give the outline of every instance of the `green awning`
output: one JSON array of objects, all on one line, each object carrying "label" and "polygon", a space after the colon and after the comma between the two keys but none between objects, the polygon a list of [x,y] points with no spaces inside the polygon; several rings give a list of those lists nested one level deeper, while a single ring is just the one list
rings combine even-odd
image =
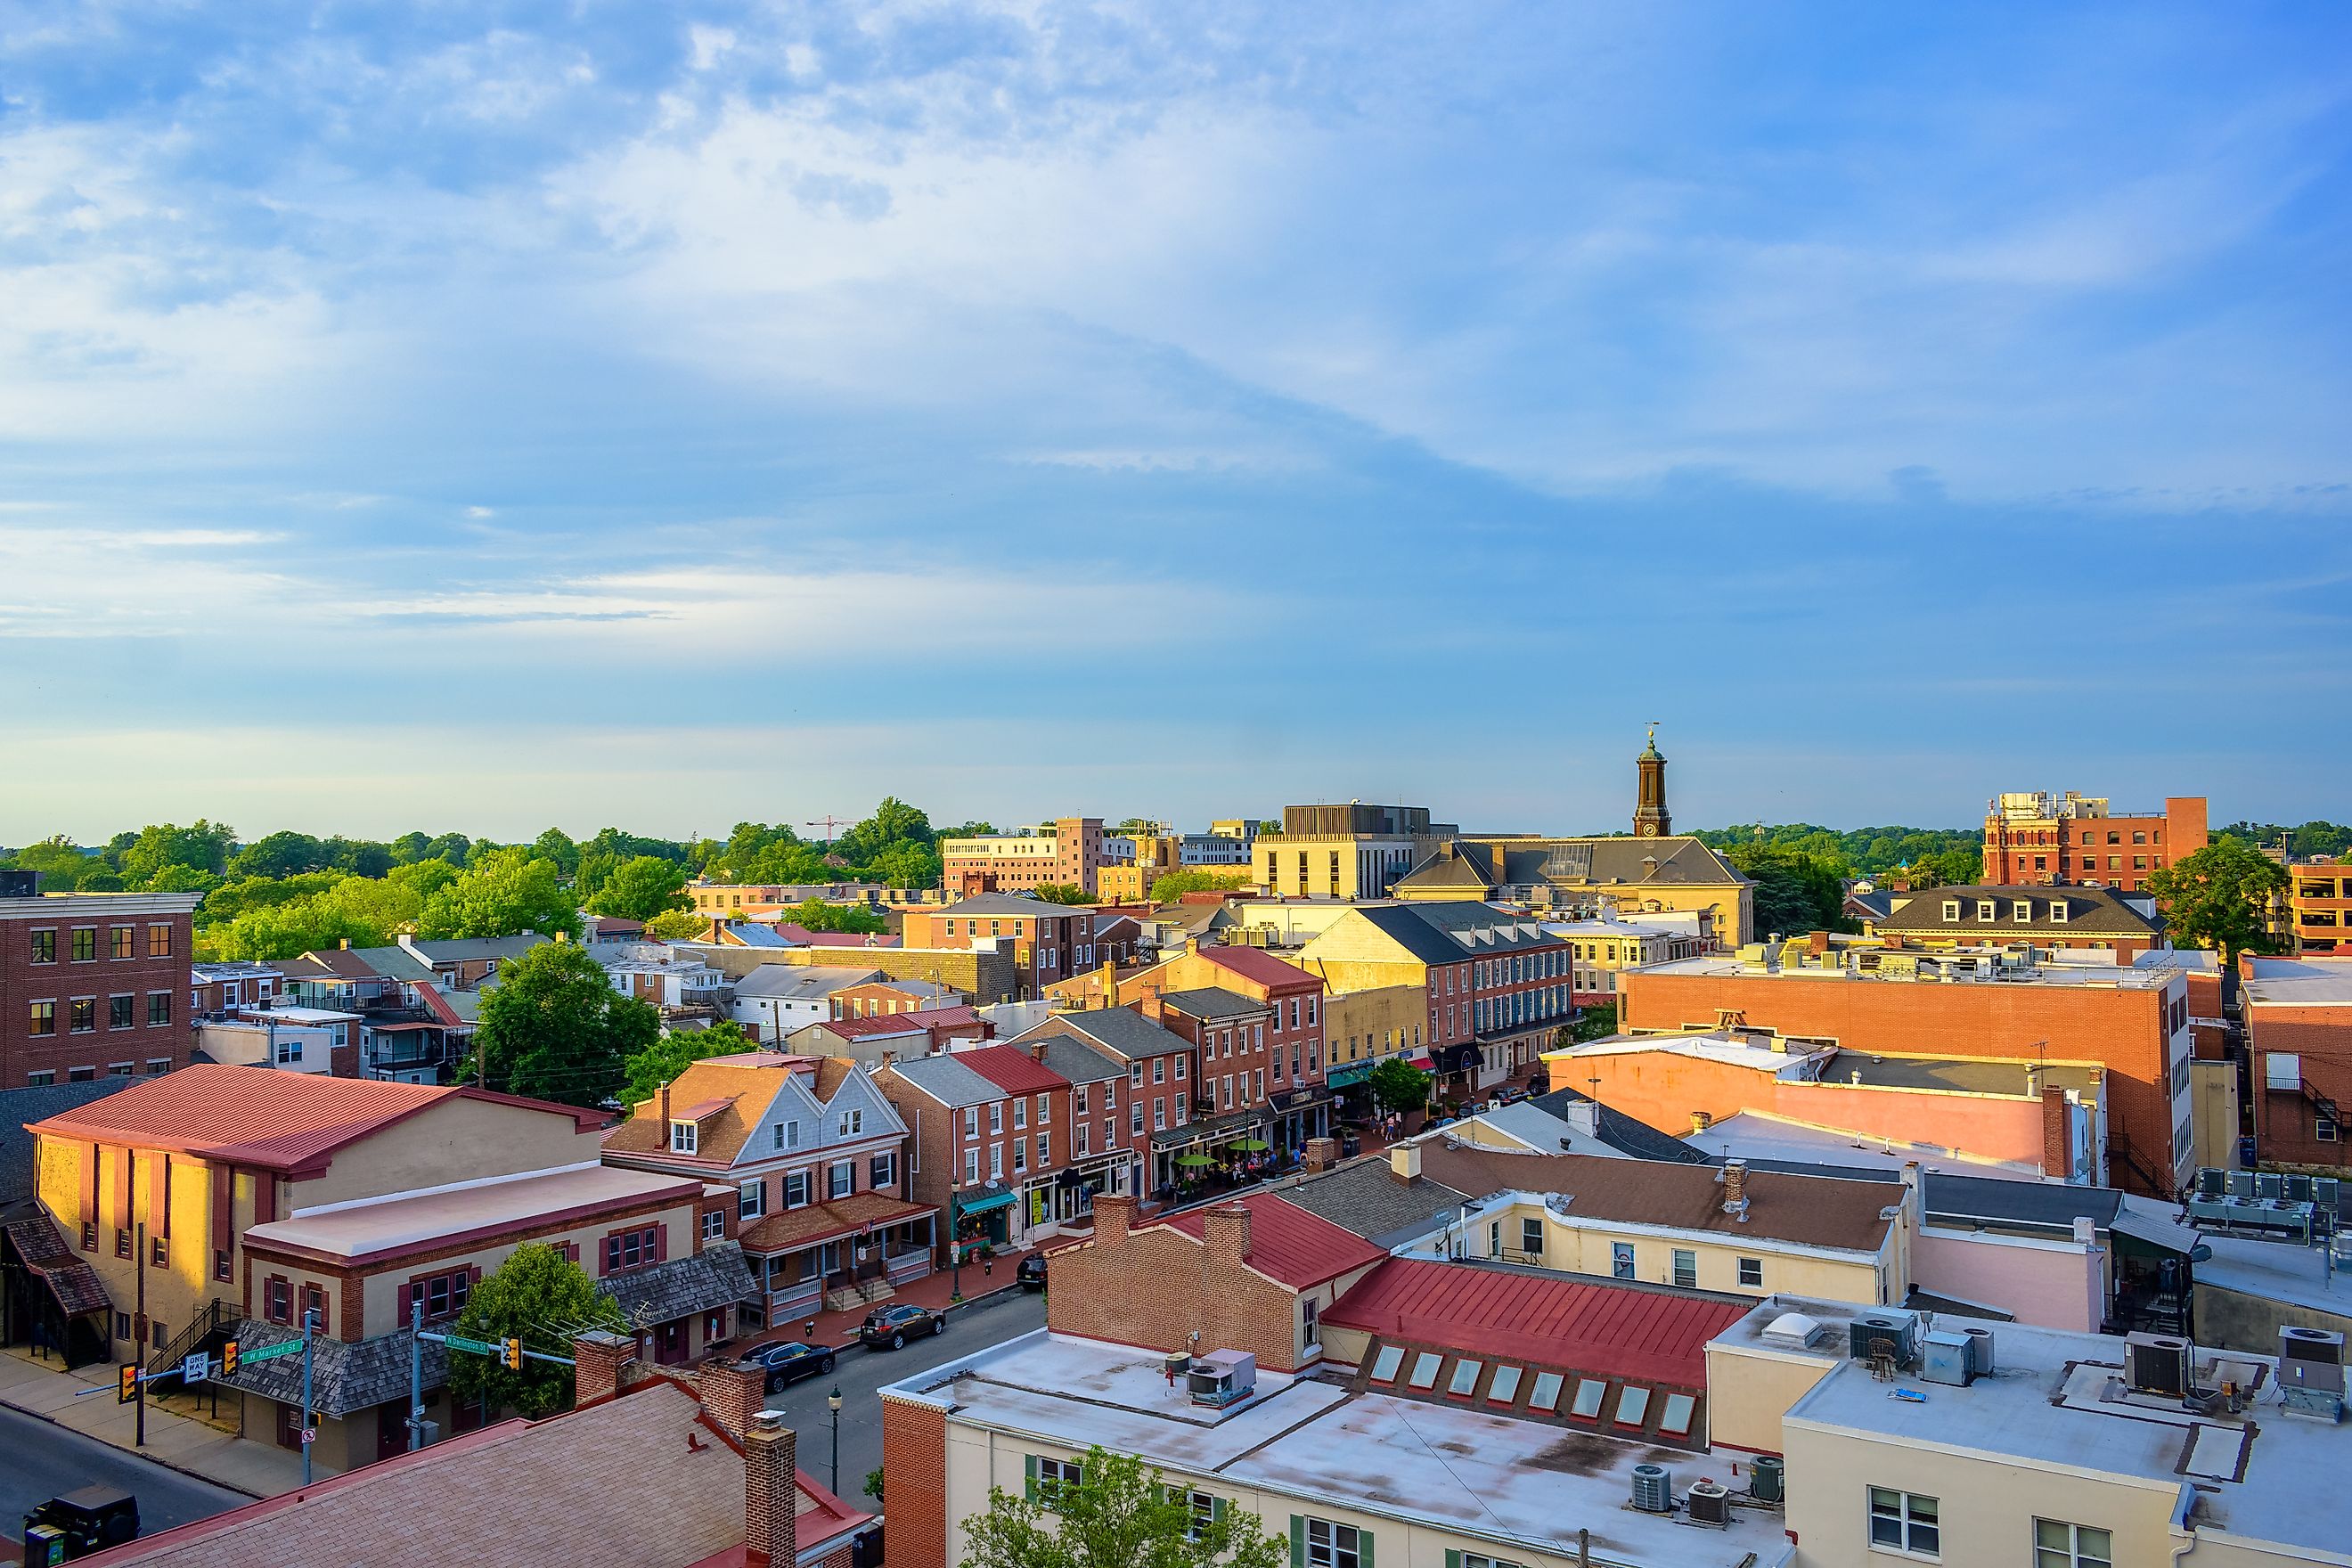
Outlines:
[{"label": "green awning", "polygon": [[1365,1060],[1343,1064],[1330,1068],[1326,1072],[1326,1082],[1332,1087],[1341,1087],[1357,1082],[1368,1078],[1375,1063]]},{"label": "green awning", "polygon": [[961,1215],[986,1212],[1010,1205],[1014,1203],[1017,1194],[1008,1191],[975,1200],[959,1202],[955,1211]]}]

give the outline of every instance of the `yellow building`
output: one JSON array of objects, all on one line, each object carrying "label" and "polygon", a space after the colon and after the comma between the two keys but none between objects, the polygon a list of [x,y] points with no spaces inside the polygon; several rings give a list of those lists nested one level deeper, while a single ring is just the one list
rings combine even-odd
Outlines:
[{"label": "yellow building", "polygon": [[1342,805],[1286,806],[1281,830],[1265,827],[1252,845],[1250,867],[1255,884],[1272,895],[1352,900],[1388,897],[1410,869],[1458,831],[1451,825],[1432,824],[1427,807],[1352,804]]},{"label": "yellow building", "polygon": [[1706,911],[1718,944],[1730,949],[1754,939],[1754,884],[1716,851],[1693,837],[1551,838],[1527,836],[1456,839],[1441,846],[1394,885],[1395,897],[1409,900],[1467,900],[1525,904],[1578,918],[1597,914],[1605,900],[1621,914]]},{"label": "yellow building", "polygon": [[1360,990],[1327,993],[1325,1003],[1326,1074],[1335,1074],[1349,1064],[1372,1065],[1391,1056],[1417,1054],[1426,1049],[1427,993],[1422,985],[1394,984]]}]

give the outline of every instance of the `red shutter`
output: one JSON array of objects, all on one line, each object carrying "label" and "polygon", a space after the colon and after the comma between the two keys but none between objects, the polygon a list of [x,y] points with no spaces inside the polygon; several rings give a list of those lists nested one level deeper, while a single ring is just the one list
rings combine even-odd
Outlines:
[{"label": "red shutter", "polygon": [[134,1152],[126,1146],[121,1152],[121,1166],[115,1194],[115,1222],[118,1228],[129,1231],[132,1225],[132,1188],[134,1178]]},{"label": "red shutter", "polygon": [[657,1263],[667,1259],[667,1241],[669,1226],[665,1223],[654,1226],[654,1237],[653,1261]]},{"label": "red shutter", "polygon": [[170,1196],[171,1161],[167,1155],[153,1157],[151,1162],[151,1189],[148,1215],[151,1237],[169,1237],[171,1234]]},{"label": "red shutter", "polygon": [[611,1254],[610,1244],[612,1235],[617,1233],[608,1233],[606,1237],[599,1241],[595,1273],[597,1277],[602,1278],[607,1274]]},{"label": "red shutter", "polygon": [[100,1145],[92,1144],[88,1147],[83,1167],[81,1221],[88,1229],[93,1231],[99,1219],[99,1188],[101,1151]]},{"label": "red shutter", "polygon": [[211,1230],[212,1246],[217,1252],[230,1251],[234,1233],[233,1221],[234,1170],[228,1166],[223,1165],[213,1168]]},{"label": "red shutter", "polygon": [[397,1298],[396,1321],[401,1327],[409,1327],[412,1321],[412,1298],[413,1289],[411,1285],[404,1284],[398,1288]]}]

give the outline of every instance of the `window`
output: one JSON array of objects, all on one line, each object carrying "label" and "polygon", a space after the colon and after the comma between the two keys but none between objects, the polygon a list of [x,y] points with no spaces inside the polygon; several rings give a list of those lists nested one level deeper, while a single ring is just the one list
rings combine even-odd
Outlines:
[{"label": "window", "polygon": [[1529,1410],[1549,1414],[1556,1411],[1563,1383],[1561,1373],[1540,1372],[1536,1374],[1528,1403]]},{"label": "window", "polygon": [[1571,1415],[1585,1419],[1597,1419],[1606,1394],[1606,1384],[1601,1380],[1585,1378],[1579,1379],[1570,1407]]},{"label": "window", "polygon": [[1225,1500],[1202,1491],[1192,1490],[1183,1495],[1192,1516],[1187,1530],[1187,1539],[1196,1542],[1203,1539],[1210,1527],[1223,1515],[1226,1506]]},{"label": "window", "polygon": [[1459,1568],[1521,1568],[1521,1564],[1507,1560],[1496,1559],[1483,1554],[1468,1552],[1463,1552],[1459,1554]]},{"label": "window", "polygon": [[979,1182],[979,1152],[976,1147],[964,1151],[962,1181],[967,1185],[977,1185]]},{"label": "window", "polygon": [[1672,1282],[1678,1288],[1696,1288],[1696,1253],[1690,1249],[1675,1248],[1672,1255]]},{"label": "window", "polygon": [[70,957],[73,963],[94,963],[96,956],[96,929],[92,928],[75,928],[71,933]]},{"label": "window", "polygon": [[1029,1456],[1029,1499],[1051,1507],[1061,1486],[1077,1487],[1083,1483],[1083,1466],[1076,1461]]},{"label": "window", "polygon": [[1940,1544],[1937,1498],[1874,1487],[1868,1489],[1868,1522],[1870,1544],[1928,1557],[1939,1556]]},{"label": "window", "polygon": [[230,1252],[226,1249],[216,1249],[215,1253],[214,1276],[216,1280],[228,1281],[233,1279],[233,1265]]},{"label": "window", "polygon": [[291,1282],[284,1278],[272,1276],[265,1281],[265,1311],[268,1321],[280,1324],[292,1321],[292,1298]]},{"label": "window", "polygon": [[1490,1382],[1486,1396],[1489,1403],[1507,1405],[1514,1402],[1522,1376],[1522,1370],[1515,1365],[1503,1364],[1497,1367]]},{"label": "window", "polygon": [[148,928],[147,956],[152,957],[169,957],[172,953],[172,927],[167,923],[151,923]]},{"label": "window", "polygon": [[299,1062],[303,1057],[303,1043],[300,1037],[289,1034],[277,1040],[276,1061],[281,1065]]},{"label": "window", "polygon": [[2063,1521],[2036,1519],[2034,1522],[2034,1568],[2113,1568],[2111,1532],[2105,1529],[2078,1525]]},{"label": "window", "polygon": [[725,1230],[725,1215],[723,1210],[715,1208],[704,1212],[702,1218],[702,1236],[705,1243],[723,1240]]},{"label": "window", "polygon": [[432,1277],[419,1277],[409,1283],[410,1300],[423,1305],[425,1321],[430,1322],[452,1317],[463,1311],[468,1299],[473,1281],[472,1272],[470,1268]]},{"label": "window", "polygon": [[1302,1533],[1305,1568],[1365,1568],[1367,1542],[1356,1527],[1307,1517]]},{"label": "window", "polygon": [[147,996],[147,1022],[150,1026],[166,1026],[172,1022],[172,994],[168,992],[152,992]]},{"label": "window", "polygon": [[1176,1082],[1182,1082],[1186,1080],[1188,1058],[1180,1055],[1174,1059],[1173,1077]]},{"label": "window", "polygon": [[1958,921],[1960,918],[1960,903],[1957,900],[1945,900],[1943,904],[1943,919],[1947,921]]},{"label": "window", "polygon": [[1738,1282],[1741,1287],[1760,1288],[1762,1284],[1762,1267],[1760,1258],[1741,1258],[1737,1260],[1738,1271]]},{"label": "window", "polygon": [[1695,1395],[1672,1392],[1665,1396],[1658,1427],[1662,1435],[1679,1436],[1687,1436],[1692,1426],[1696,1406]]},{"label": "window", "polygon": [[1628,1384],[1622,1389],[1616,1410],[1615,1425],[1625,1427],[1639,1428],[1644,1425],[1652,1392],[1644,1386]]},{"label": "window", "polygon": [[1408,1386],[1420,1390],[1433,1389],[1444,1357],[1438,1352],[1423,1352],[1418,1353]]},{"label": "window", "polygon": [[877,1190],[886,1189],[896,1184],[897,1178],[895,1152],[874,1155],[869,1162],[869,1187]]},{"label": "window", "polygon": [[32,931],[30,934],[29,963],[36,965],[53,964],[56,961],[56,931],[52,929]]},{"label": "window", "polygon": [[696,1153],[698,1146],[698,1126],[690,1121],[676,1121],[671,1123],[669,1147],[671,1152],[690,1154]]},{"label": "window", "polygon": [[2050,920],[2053,923],[2067,923],[2069,917],[2069,906],[2066,900],[2060,899],[2053,899],[2051,902],[2049,910]]},{"label": "window", "polygon": [[[1090,1125],[1082,1121],[1075,1127],[1074,1157],[1080,1159],[1088,1158],[1090,1152]],[[1114,1123],[1109,1130],[1115,1138],[1116,1127]]]},{"label": "window", "polygon": [[964,1135],[968,1138],[976,1138],[979,1134],[979,1115],[978,1107],[966,1107],[964,1113]]},{"label": "window", "polygon": [[989,1148],[989,1180],[993,1181],[1000,1180],[1003,1174],[1003,1145],[1000,1143],[992,1143]]},{"label": "window", "polygon": [[764,1211],[764,1181],[760,1179],[752,1179],[740,1184],[739,1187],[739,1216],[745,1220],[758,1218]]},{"label": "window", "polygon": [[54,1069],[41,1069],[28,1072],[26,1076],[26,1087],[46,1087],[53,1085],[56,1081]]},{"label": "window", "polygon": [[1036,1106],[1036,1121],[1041,1127],[1050,1123],[1050,1100],[1048,1095],[1041,1093],[1035,1097]]},{"label": "window", "polygon": [[772,1150],[783,1151],[799,1146],[799,1125],[796,1120],[772,1124]]},{"label": "window", "polygon": [[57,1031],[56,1020],[57,1005],[55,1000],[41,1000],[29,1003],[28,1034],[37,1037],[53,1036]]},{"label": "window", "polygon": [[92,1032],[95,1028],[96,998],[75,998],[69,1002],[69,1032],[76,1034]]},{"label": "window", "polygon": [[839,1136],[849,1137],[862,1134],[862,1109],[852,1109],[844,1112],[840,1120]]},{"label": "window", "polygon": [[2012,921],[2017,923],[2029,923],[2032,918],[2031,901],[2021,900],[2012,900]]},{"label": "window", "polygon": [[117,925],[110,928],[110,958],[118,961],[131,959],[135,956],[134,946],[134,928],[128,925]]},{"label": "window", "polygon": [[1465,1358],[1457,1360],[1448,1384],[1449,1394],[1466,1398],[1474,1392],[1483,1369],[1483,1363],[1477,1360]]},{"label": "window", "polygon": [[782,1179],[781,1194],[784,1208],[791,1209],[807,1205],[811,1200],[811,1174],[806,1169],[788,1173]]},{"label": "window", "polygon": [[992,1135],[1000,1135],[1003,1130],[1003,1103],[1001,1100],[989,1103],[989,1131]]},{"label": "window", "polygon": [[827,1169],[827,1192],[829,1200],[849,1196],[855,1189],[855,1162],[843,1161],[831,1163]]},{"label": "window", "polygon": [[657,1261],[661,1250],[660,1229],[657,1226],[613,1234],[604,1239],[604,1273],[609,1274],[646,1266]]},{"label": "window", "polygon": [[1082,1083],[1074,1085],[1074,1114],[1083,1116],[1087,1112],[1089,1098],[1087,1085]]},{"label": "window", "polygon": [[1544,1231],[1542,1219],[1536,1217],[1523,1217],[1521,1222],[1520,1250],[1525,1256],[1540,1258],[1544,1251]]},{"label": "window", "polygon": [[1049,1167],[1052,1163],[1050,1150],[1050,1132],[1041,1131],[1035,1137],[1036,1155],[1037,1163],[1040,1168]]},{"label": "window", "polygon": [[1613,1242],[1612,1246],[1612,1277],[1624,1279],[1635,1279],[1634,1244],[1626,1242]]}]

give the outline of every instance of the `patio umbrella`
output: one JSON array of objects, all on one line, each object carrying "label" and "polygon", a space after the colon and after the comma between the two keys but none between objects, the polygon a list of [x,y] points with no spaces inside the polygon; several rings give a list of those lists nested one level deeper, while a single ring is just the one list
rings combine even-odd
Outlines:
[{"label": "patio umbrella", "polygon": [[1265,1141],[1254,1138],[1239,1142],[1229,1146],[1247,1152],[1267,1152],[1270,1146]]},{"label": "patio umbrella", "polygon": [[1195,1168],[1213,1165],[1217,1163],[1210,1156],[1199,1153],[1189,1153],[1176,1157],[1174,1163],[1179,1166]]}]

